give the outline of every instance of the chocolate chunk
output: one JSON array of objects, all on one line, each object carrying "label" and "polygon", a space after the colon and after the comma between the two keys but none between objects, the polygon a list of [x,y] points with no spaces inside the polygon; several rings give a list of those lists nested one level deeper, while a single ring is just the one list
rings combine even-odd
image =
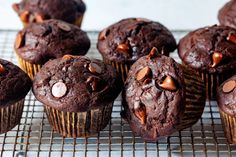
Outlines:
[{"label": "chocolate chunk", "polygon": [[71,27],[67,24],[64,22],[60,22],[57,24],[59,28],[67,32],[71,31]]},{"label": "chocolate chunk", "polygon": [[23,39],[24,37],[20,31],[17,35],[15,43],[15,47],[17,48],[21,48],[19,47],[23,46]]},{"label": "chocolate chunk", "polygon": [[227,38],[227,40],[232,42],[236,44],[236,34],[230,33]]},{"label": "chocolate chunk", "polygon": [[146,122],[146,108],[144,104],[140,104],[138,108],[134,108],[134,113],[137,118],[139,118],[139,119],[141,122],[141,124],[145,124]]},{"label": "chocolate chunk", "polygon": [[215,67],[222,61],[223,55],[221,53],[217,52],[213,52],[212,57],[213,64],[210,66],[214,68]]},{"label": "chocolate chunk", "polygon": [[20,14],[20,19],[24,22],[28,22],[29,20],[29,14],[30,16],[29,11],[25,11]]},{"label": "chocolate chunk", "polygon": [[57,98],[61,98],[62,97],[66,94],[67,90],[67,86],[62,82],[61,81],[56,83],[55,83],[52,88],[51,91],[53,96]]},{"label": "chocolate chunk", "polygon": [[92,73],[97,74],[101,74],[102,70],[102,69],[98,64],[94,63],[90,63],[88,67],[89,71]]},{"label": "chocolate chunk", "polygon": [[36,14],[35,17],[36,22],[41,23],[45,20],[44,19],[42,15],[38,14]]},{"label": "chocolate chunk", "polygon": [[124,54],[124,55],[129,56],[130,54],[129,53],[130,49],[128,45],[126,44],[119,44],[116,49],[117,51]]},{"label": "chocolate chunk", "polygon": [[19,5],[16,3],[15,2],[12,6],[12,7],[17,13],[19,10]]},{"label": "chocolate chunk", "polygon": [[158,51],[156,47],[153,47],[150,52],[149,55],[150,58],[154,58],[157,57],[158,53]]},{"label": "chocolate chunk", "polygon": [[159,86],[164,89],[171,91],[176,91],[177,89],[176,85],[172,77],[171,76],[167,76],[164,80]]},{"label": "chocolate chunk", "polygon": [[104,30],[100,33],[99,38],[99,40],[105,40],[106,38],[106,30]]},{"label": "chocolate chunk", "polygon": [[64,60],[69,60],[73,58],[75,56],[71,55],[67,55],[69,54],[65,55],[62,57]]},{"label": "chocolate chunk", "polygon": [[1,63],[0,65],[0,74],[4,72],[5,70],[5,69]]},{"label": "chocolate chunk", "polygon": [[145,67],[138,72],[136,76],[136,79],[139,81],[143,81],[150,76],[151,72],[151,69],[147,66]]},{"label": "chocolate chunk", "polygon": [[91,86],[93,92],[97,90],[98,84],[98,78],[91,76],[89,76],[86,82],[88,84]]},{"label": "chocolate chunk", "polygon": [[234,90],[236,86],[236,81],[232,80],[231,80],[227,82],[223,85],[223,92],[228,93]]}]

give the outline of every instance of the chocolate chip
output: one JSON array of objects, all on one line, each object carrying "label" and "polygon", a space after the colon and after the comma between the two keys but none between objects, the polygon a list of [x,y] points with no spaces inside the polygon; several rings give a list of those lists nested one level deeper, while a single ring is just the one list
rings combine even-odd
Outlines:
[{"label": "chocolate chip", "polygon": [[151,83],[153,81],[149,78],[148,78],[144,80],[143,84],[145,85]]},{"label": "chocolate chip", "polygon": [[150,52],[149,55],[150,60],[152,58],[153,58],[157,57],[158,53],[158,51],[156,47],[153,47]]},{"label": "chocolate chip", "polygon": [[38,14],[36,14],[35,17],[36,22],[41,23],[45,20],[44,19],[42,15]]},{"label": "chocolate chip", "polygon": [[129,46],[126,44],[119,44],[116,49],[116,51],[117,51],[124,54],[124,55],[129,56],[130,54],[129,55],[130,50]]},{"label": "chocolate chip", "polygon": [[147,66],[145,67],[138,72],[136,76],[136,79],[139,81],[143,81],[150,76],[151,72],[151,69]]},{"label": "chocolate chip", "polygon": [[67,60],[69,60],[73,58],[75,56],[71,55],[67,55],[69,54],[65,55],[62,57],[62,59]]},{"label": "chocolate chip", "polygon": [[88,83],[92,89],[93,92],[98,90],[98,87],[99,79],[93,76],[89,76],[87,80],[86,81],[87,85]]},{"label": "chocolate chip", "polygon": [[176,91],[177,89],[175,82],[171,76],[166,76],[166,77],[162,83],[158,85],[160,86],[160,87],[166,90],[172,91]]},{"label": "chocolate chip", "polygon": [[223,92],[228,93],[234,90],[236,86],[236,81],[232,80],[227,82],[223,85]]},{"label": "chocolate chip", "polygon": [[212,54],[212,58],[213,64],[210,66],[213,68],[217,66],[222,60],[223,56],[221,53],[214,51]]},{"label": "chocolate chip", "polygon": [[4,72],[5,70],[5,69],[1,63],[0,65],[0,74]]},{"label": "chocolate chip", "polygon": [[106,30],[103,30],[99,35],[99,40],[105,40],[106,38]]},{"label": "chocolate chip", "polygon": [[102,70],[102,69],[98,64],[94,63],[90,63],[88,67],[89,71],[92,73],[97,74],[101,74]]},{"label": "chocolate chip", "polygon": [[232,33],[230,33],[227,38],[227,40],[232,42],[236,44],[236,34]]},{"label": "chocolate chip", "polygon": [[29,11],[25,11],[20,14],[20,19],[24,22],[28,22],[29,20],[29,14],[30,16]]},{"label": "chocolate chip", "polygon": [[17,35],[15,43],[15,47],[17,48],[21,48],[19,47],[23,46],[23,39],[24,37],[20,31]]},{"label": "chocolate chip", "polygon": [[15,2],[12,6],[12,7],[17,13],[19,10],[19,5],[16,3]]},{"label": "chocolate chip", "polygon": [[141,121],[141,124],[145,124],[146,122],[146,108],[144,104],[140,104],[139,107],[140,108],[134,108],[134,113],[137,118]]},{"label": "chocolate chip", "polygon": [[66,23],[64,22],[60,22],[57,24],[59,28],[67,32],[71,31],[71,27]]},{"label": "chocolate chip", "polygon": [[56,83],[55,83],[52,88],[51,91],[53,96],[57,98],[61,98],[62,97],[66,94],[67,90],[67,89],[66,85],[62,82],[61,81]]}]

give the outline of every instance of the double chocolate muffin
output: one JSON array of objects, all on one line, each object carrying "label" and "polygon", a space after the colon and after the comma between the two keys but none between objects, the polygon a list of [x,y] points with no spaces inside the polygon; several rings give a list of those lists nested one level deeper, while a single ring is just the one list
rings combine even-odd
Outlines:
[{"label": "double chocolate muffin", "polygon": [[236,75],[235,75],[224,82],[220,85],[217,91],[217,100],[221,117],[224,128],[224,131],[229,143],[233,143],[236,144]]},{"label": "double chocolate muffin", "polygon": [[235,69],[236,67],[236,30],[232,28],[225,26],[221,26],[213,25],[215,26],[201,28],[191,32],[184,37],[184,38],[180,40],[179,47],[179,55],[182,60],[183,64],[187,65],[187,66],[192,68],[198,70],[202,77],[206,85],[207,91],[207,95],[209,99],[216,99],[216,89],[222,82],[236,73]]},{"label": "double chocolate muffin", "polygon": [[66,54],[77,55],[85,55],[90,47],[90,41],[86,33],[76,26],[62,21],[51,19],[53,20],[47,20],[39,24],[34,23],[25,28],[18,33],[16,38],[15,45],[15,50],[21,67],[24,71],[28,73],[31,78],[36,74],[44,63],[51,59],[62,57]]},{"label": "double chocolate muffin", "polygon": [[100,32],[97,45],[98,49],[102,56],[105,63],[109,63],[113,65],[122,76],[123,81],[125,81],[128,71],[131,65],[137,60],[141,57],[148,54],[153,47],[156,47],[160,53],[168,56],[170,52],[174,51],[176,48],[176,41],[171,33],[166,27],[159,23],[147,19],[137,18],[127,18],[129,19],[124,19],[106,28]]},{"label": "double chocolate muffin", "polygon": [[17,3],[13,4],[13,8],[19,16],[24,25],[25,26],[26,26],[31,23],[40,23],[48,19],[56,19],[64,21],[69,23],[74,24],[80,27],[82,22],[83,16],[86,9],[86,7],[83,1],[81,0],[23,0],[19,3]]},{"label": "double chocolate muffin", "polygon": [[13,128],[18,124],[20,123],[20,120],[22,115],[24,104],[24,99],[31,87],[32,83],[29,77],[19,68],[13,64],[7,61],[0,59],[0,84],[1,82],[0,91],[1,94],[0,99],[0,134],[5,133]]},{"label": "double chocolate muffin", "polygon": [[58,131],[62,136],[73,137],[89,136],[97,133],[101,130],[104,129],[110,120],[112,110],[113,102],[120,92],[121,91],[122,83],[121,79],[118,75],[113,67],[109,65],[105,65],[102,61],[88,58],[84,56],[77,56],[65,55],[64,57],[49,61],[42,68],[39,73],[35,76],[33,84],[33,91],[37,99],[44,104],[46,113],[50,123],[54,130]]},{"label": "double chocolate muffin", "polygon": [[236,1],[234,0],[230,0],[232,1],[227,2],[220,10],[218,14],[218,19],[221,25],[228,26],[235,28],[236,28]]},{"label": "double chocolate muffin", "polygon": [[176,131],[184,129],[191,126],[198,121],[202,114],[205,104],[204,84],[199,75],[182,67],[172,59],[163,55],[159,55],[153,51],[147,56],[142,57],[132,65],[128,75],[123,92],[123,102],[124,110],[122,114],[129,124],[135,135],[140,136],[146,141],[155,142],[162,137],[168,136]]}]

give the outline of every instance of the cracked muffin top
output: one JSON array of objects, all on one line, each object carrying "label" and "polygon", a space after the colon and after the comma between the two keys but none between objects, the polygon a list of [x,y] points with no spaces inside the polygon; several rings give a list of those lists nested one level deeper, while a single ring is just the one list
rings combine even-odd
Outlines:
[{"label": "cracked muffin top", "polygon": [[59,20],[51,19],[53,20],[47,20],[42,23],[38,24],[39,23],[34,23],[26,27],[18,33],[16,39],[15,44],[15,48],[16,52],[20,57],[29,62],[35,64],[43,64],[49,60],[52,59],[61,57],[66,54],[77,55],[85,55],[90,47],[90,41],[86,33],[76,26]]},{"label": "cracked muffin top", "polygon": [[20,18],[23,22],[32,23],[40,23],[45,20],[50,19],[56,19],[68,22],[69,23],[75,23],[77,19],[83,15],[86,9],[86,7],[82,0],[23,0],[19,3],[17,3],[13,4],[13,9],[16,11]]},{"label": "cracked muffin top", "polygon": [[206,27],[198,29],[189,33],[183,38],[180,40],[178,49],[179,55],[183,63],[195,69],[206,72],[213,73],[221,73],[227,70],[235,70],[236,66],[236,30],[232,28],[225,26],[221,26],[213,25],[215,26]]},{"label": "cracked muffin top", "polygon": [[112,61],[120,62],[121,63],[125,62],[129,62],[133,63],[134,62],[141,57],[148,54],[153,47],[155,47],[163,54],[168,56],[170,52],[174,51],[176,48],[176,42],[173,36],[169,30],[161,24],[147,19],[137,18],[127,18],[129,19],[124,19],[106,28],[99,34],[97,47],[103,57],[107,58]]},{"label": "cracked muffin top", "polygon": [[171,58],[163,55],[159,55],[153,56],[153,53],[151,53],[147,56],[141,57],[138,61],[134,63],[129,72],[125,85],[123,95],[124,116],[129,123],[131,128],[136,135],[140,135],[144,140],[154,142],[160,138],[171,134],[176,131],[176,127],[179,123],[184,111],[185,99],[185,84],[183,76],[183,71],[178,63],[177,63]]},{"label": "cracked muffin top", "polygon": [[0,60],[0,90],[1,94],[0,99],[0,105],[1,107],[7,105],[9,105],[18,101],[22,99],[26,96],[30,89],[32,84],[31,80],[26,73],[21,70],[20,68],[13,64],[5,60],[1,59]]},{"label": "cracked muffin top", "polygon": [[218,15],[218,19],[221,25],[228,26],[235,28],[236,28],[236,1],[234,0],[232,0],[228,2],[219,10]]},{"label": "cracked muffin top", "polygon": [[61,58],[51,60],[45,64],[39,72],[34,78],[33,85],[33,91],[36,98],[44,104],[59,110],[67,112],[83,112],[103,106],[113,102],[120,92],[122,87],[122,83],[120,78],[112,66],[108,65],[105,65],[102,61],[94,59],[90,59],[84,56],[76,56],[66,55]]}]

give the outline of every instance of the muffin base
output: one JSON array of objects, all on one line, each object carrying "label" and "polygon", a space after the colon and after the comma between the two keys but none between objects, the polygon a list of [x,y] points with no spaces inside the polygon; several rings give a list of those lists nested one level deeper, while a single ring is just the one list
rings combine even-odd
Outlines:
[{"label": "muffin base", "polygon": [[184,76],[184,80],[186,87],[186,91],[185,108],[183,116],[181,119],[180,123],[177,127],[177,131],[178,129],[179,131],[192,126],[193,125],[200,119],[202,115],[204,110],[206,97],[205,98],[206,93],[204,83],[199,74],[195,71],[193,71],[193,70],[183,66]]},{"label": "muffin base", "polygon": [[108,105],[101,107],[97,109],[93,109],[89,111],[85,112],[64,112],[45,105],[45,109],[49,122],[53,129],[64,137],[86,137],[97,134],[97,133],[105,128],[109,122],[111,118],[112,109],[113,105],[113,102]]},{"label": "muffin base", "polygon": [[19,124],[21,119],[24,105],[24,99],[21,100],[13,104],[7,106],[0,109],[0,134],[5,133],[9,131],[15,127],[15,126]]},{"label": "muffin base", "polygon": [[35,78],[34,77],[41,68],[43,66],[39,64],[33,64],[29,62],[26,61],[16,54],[20,68],[25,72],[26,72],[31,79]]},{"label": "muffin base", "polygon": [[103,57],[103,60],[105,64],[109,64],[113,66],[116,70],[122,77],[122,81],[125,82],[126,79],[130,68],[132,65],[133,64],[127,64],[129,63],[124,64],[112,61],[109,60]]},{"label": "muffin base", "polygon": [[219,108],[219,110],[222,122],[225,135],[229,143],[234,144],[236,144],[236,118],[225,113]]}]

